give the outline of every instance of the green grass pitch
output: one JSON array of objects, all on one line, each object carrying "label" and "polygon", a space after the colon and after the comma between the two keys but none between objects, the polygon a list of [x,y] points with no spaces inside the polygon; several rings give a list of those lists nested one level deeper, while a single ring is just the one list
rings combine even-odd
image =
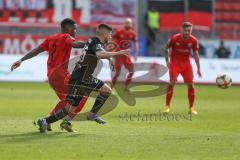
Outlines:
[{"label": "green grass pitch", "polygon": [[[105,125],[99,125],[93,122],[86,121],[74,123],[74,127],[79,133],[68,133],[64,132],[59,129],[59,123],[53,124],[53,131],[46,134],[40,134],[32,123],[34,120],[47,114],[57,101],[57,97],[46,83],[0,83],[0,160],[30,160],[34,159],[45,160],[55,159],[59,160],[90,159],[110,160],[114,159],[143,160],[159,159],[166,160],[236,160],[240,159],[240,86],[235,86],[225,90],[220,89],[215,86],[201,86],[197,85],[196,108],[200,115],[187,119],[186,117],[181,119],[161,119],[153,120],[133,117],[134,119],[129,120],[120,117],[126,113],[129,115],[140,113],[149,115],[164,109],[165,95],[151,98],[137,98],[137,106],[131,107],[127,106],[121,99],[117,109],[102,117],[109,122]],[[187,116],[188,106],[187,93],[186,86],[179,85],[176,86],[172,103],[172,110],[173,115],[178,115]],[[93,101],[90,99],[83,111],[89,110]],[[147,89],[144,85],[141,89]]]}]

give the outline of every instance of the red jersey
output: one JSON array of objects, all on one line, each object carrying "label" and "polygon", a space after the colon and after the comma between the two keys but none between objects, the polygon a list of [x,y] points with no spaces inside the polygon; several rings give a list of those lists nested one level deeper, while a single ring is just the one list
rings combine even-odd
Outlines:
[{"label": "red jersey", "polygon": [[[53,70],[63,64],[64,62],[69,61],[72,47],[71,46],[71,42],[76,40],[68,34],[60,33],[48,37],[39,47],[48,52],[48,54],[49,54],[47,63],[48,75],[49,76]],[[67,65],[65,65],[64,70],[68,70]]]},{"label": "red jersey", "polygon": [[170,63],[177,63],[179,64],[190,63],[190,56],[191,48],[194,52],[198,51],[199,47],[197,39],[194,36],[190,35],[188,39],[183,39],[182,34],[180,33],[172,36],[168,42],[166,48],[171,48],[170,61]]},{"label": "red jersey", "polygon": [[135,43],[136,41],[136,35],[135,31],[131,29],[128,31],[127,31],[124,29],[120,29],[118,30],[117,30],[114,37],[116,42],[118,45],[118,46],[117,50],[120,51],[118,50],[129,49],[132,41],[133,42]]}]

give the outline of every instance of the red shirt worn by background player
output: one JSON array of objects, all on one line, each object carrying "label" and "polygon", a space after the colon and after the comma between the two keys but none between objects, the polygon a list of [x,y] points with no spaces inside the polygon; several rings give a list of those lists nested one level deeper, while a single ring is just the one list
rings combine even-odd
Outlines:
[{"label": "red shirt worn by background player", "polygon": [[190,35],[188,39],[183,39],[182,35],[179,33],[180,34],[176,34],[171,37],[167,45],[167,49],[170,48],[171,48],[170,60],[170,64],[180,64],[184,65],[185,64],[189,64],[190,62],[190,58],[191,48],[194,52],[198,51],[198,42],[196,38],[192,35]]},{"label": "red shirt worn by background player", "polygon": [[133,42],[135,43],[136,41],[136,35],[135,31],[131,29],[128,31],[127,31],[123,29],[120,29],[116,31],[114,38],[115,40],[118,45],[117,49],[118,51],[120,50],[129,49],[132,41]]},{"label": "red shirt worn by background player", "polygon": [[[125,83],[125,86],[127,86],[131,81],[133,74],[134,66],[130,57],[130,53],[127,54],[129,55],[116,56],[115,59],[115,75],[113,76],[111,88],[112,87],[116,84],[118,76],[120,75],[121,67],[124,65],[127,70],[128,70],[129,74],[127,75],[127,79]],[[131,42],[135,43],[134,45],[135,49],[135,53],[136,51],[136,33],[131,29],[128,30],[122,29],[118,30],[117,30],[115,34],[114,39],[117,45],[117,46],[116,50],[118,51],[122,50],[129,49],[131,45]]]}]

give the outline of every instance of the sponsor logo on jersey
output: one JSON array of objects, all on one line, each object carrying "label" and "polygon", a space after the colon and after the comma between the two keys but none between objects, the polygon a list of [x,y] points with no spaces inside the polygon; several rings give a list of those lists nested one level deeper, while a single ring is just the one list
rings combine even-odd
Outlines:
[{"label": "sponsor logo on jersey", "polygon": [[186,53],[190,51],[187,49],[176,49],[176,51]]}]

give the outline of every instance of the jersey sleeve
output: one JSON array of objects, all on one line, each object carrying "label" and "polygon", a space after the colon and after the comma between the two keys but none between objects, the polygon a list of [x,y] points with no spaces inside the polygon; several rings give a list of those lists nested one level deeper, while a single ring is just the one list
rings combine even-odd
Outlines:
[{"label": "jersey sleeve", "polygon": [[46,39],[38,46],[45,51],[48,51],[49,49],[49,38]]},{"label": "jersey sleeve", "polygon": [[166,45],[166,49],[168,49],[172,47],[173,47],[174,42],[174,38],[172,36],[168,41]]},{"label": "jersey sleeve", "polygon": [[199,45],[198,40],[194,40],[194,42],[192,48],[193,52],[197,52],[199,49]]}]

